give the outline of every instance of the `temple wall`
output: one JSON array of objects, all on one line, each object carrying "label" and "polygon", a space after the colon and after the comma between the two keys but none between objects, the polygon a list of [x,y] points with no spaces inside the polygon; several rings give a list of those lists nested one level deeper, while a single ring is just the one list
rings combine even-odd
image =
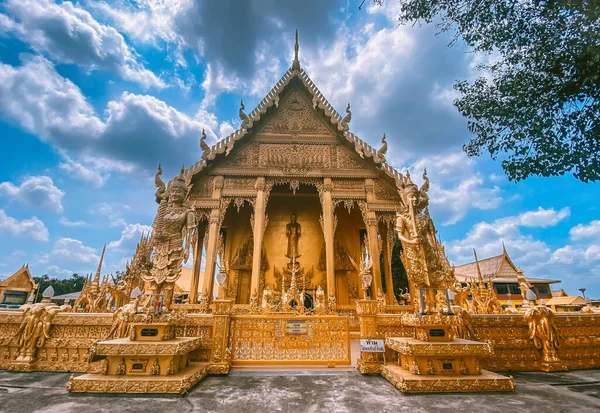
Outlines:
[{"label": "temple wall", "polygon": [[[481,359],[482,368],[494,371],[534,371],[547,370],[542,359],[542,352],[534,347],[533,341],[529,337],[529,329],[527,321],[520,315],[473,315],[472,320],[472,325],[477,340],[490,342],[494,348],[494,356]],[[560,342],[560,346],[557,350],[558,361],[556,367],[565,367],[570,370],[596,368],[600,367],[600,314],[556,313],[555,322]]]},{"label": "temple wall", "polygon": [[[42,347],[38,348],[35,360],[31,363],[23,363],[16,360],[18,356],[19,348],[17,344],[17,334],[24,314],[20,311],[0,311],[0,369],[15,370],[81,372],[85,372],[95,368],[95,363],[89,364],[89,350],[94,342],[105,338],[109,333],[113,319],[113,313],[58,313],[53,319],[48,338]],[[195,354],[196,360],[207,361],[210,357],[213,346],[213,329],[216,317],[211,315],[189,314],[177,326],[177,335],[185,337],[201,337],[203,345]]]},{"label": "temple wall", "polygon": [[[471,326],[475,340],[489,342],[493,345],[494,351],[493,355],[481,358],[481,368],[493,371],[543,371],[587,369],[600,367],[600,314],[555,313],[555,324],[558,334],[560,345],[556,351],[559,360],[548,362],[543,360],[543,350],[536,348],[530,336],[528,323],[522,315],[471,315]],[[409,337],[413,335],[412,328],[407,326],[403,323],[401,315],[387,314],[379,314],[376,319],[377,331],[377,338],[396,337]]]}]

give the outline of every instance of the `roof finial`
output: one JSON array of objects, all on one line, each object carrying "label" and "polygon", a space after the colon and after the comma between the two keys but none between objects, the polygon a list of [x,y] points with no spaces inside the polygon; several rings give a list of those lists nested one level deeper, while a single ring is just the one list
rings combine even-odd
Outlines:
[{"label": "roof finial", "polygon": [[106,243],[103,248],[99,263],[98,262],[98,267],[94,278],[92,284],[93,287],[98,288],[99,284],[102,266],[105,252],[106,248]]},{"label": "roof finial", "polygon": [[300,69],[300,65],[298,55],[299,50],[298,33],[298,29],[296,29],[295,36],[295,47],[294,45],[295,55],[294,60],[292,64],[292,70],[296,70],[299,71]]}]

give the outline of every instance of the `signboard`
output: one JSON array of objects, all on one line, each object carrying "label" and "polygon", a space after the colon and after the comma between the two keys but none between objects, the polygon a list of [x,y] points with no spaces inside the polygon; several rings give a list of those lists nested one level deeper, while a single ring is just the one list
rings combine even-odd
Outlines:
[{"label": "signboard", "polygon": [[288,320],[286,324],[286,334],[289,335],[307,335],[308,333],[306,322],[306,320]]},{"label": "signboard", "polygon": [[360,339],[360,352],[374,352],[381,353],[385,352],[384,339]]}]

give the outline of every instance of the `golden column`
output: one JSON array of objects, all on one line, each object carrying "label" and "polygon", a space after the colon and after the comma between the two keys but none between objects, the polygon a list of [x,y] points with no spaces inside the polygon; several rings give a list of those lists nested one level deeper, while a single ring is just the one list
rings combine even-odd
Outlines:
[{"label": "golden column", "polygon": [[196,248],[197,249],[193,252],[194,256],[193,276],[190,289],[189,303],[193,304],[197,304],[198,294],[198,290],[200,278],[200,272],[202,257],[203,242],[205,234],[205,229],[201,232],[199,227],[198,230],[198,239]]},{"label": "golden column", "polygon": [[371,297],[376,297],[382,286],[380,264],[380,257],[378,237],[378,230],[377,226],[378,224],[376,215],[374,211],[366,211],[366,225],[369,246],[368,244],[370,258],[372,265],[372,270],[373,282],[371,292]]},{"label": "golden column", "polygon": [[385,232],[384,231],[385,236],[382,235],[383,247],[383,252],[384,272],[386,283],[387,304],[392,305],[396,303],[394,291],[392,272],[391,263],[391,255],[393,247],[393,233],[390,235],[391,230],[387,224],[384,224]]},{"label": "golden column", "polygon": [[254,240],[253,251],[252,271],[251,280],[251,288],[250,292],[253,296],[255,292],[257,296],[261,293],[258,290],[260,278],[261,264],[262,241],[264,230],[266,203],[266,196],[265,177],[259,177],[257,179],[255,187],[257,191],[254,213],[253,242]]},{"label": "golden column", "polygon": [[209,302],[212,301],[214,282],[214,274],[215,270],[219,238],[220,217],[221,213],[220,209],[215,208],[210,211],[209,224],[206,257],[206,263],[203,281],[203,291],[207,291],[209,296]]},{"label": "golden column", "polygon": [[328,297],[336,297],[335,278],[334,234],[334,208],[331,194],[332,186],[332,182],[331,178],[324,178],[323,193],[323,214],[326,262],[327,290]]}]

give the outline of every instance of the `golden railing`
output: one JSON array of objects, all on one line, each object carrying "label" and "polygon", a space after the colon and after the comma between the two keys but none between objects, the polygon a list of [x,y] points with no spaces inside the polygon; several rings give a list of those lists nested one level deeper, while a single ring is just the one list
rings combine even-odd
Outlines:
[{"label": "golden railing", "polygon": [[288,364],[323,365],[350,365],[350,355],[349,318],[342,316],[309,316],[283,315],[259,315],[231,316],[230,339],[230,346],[233,365],[275,365]]}]

